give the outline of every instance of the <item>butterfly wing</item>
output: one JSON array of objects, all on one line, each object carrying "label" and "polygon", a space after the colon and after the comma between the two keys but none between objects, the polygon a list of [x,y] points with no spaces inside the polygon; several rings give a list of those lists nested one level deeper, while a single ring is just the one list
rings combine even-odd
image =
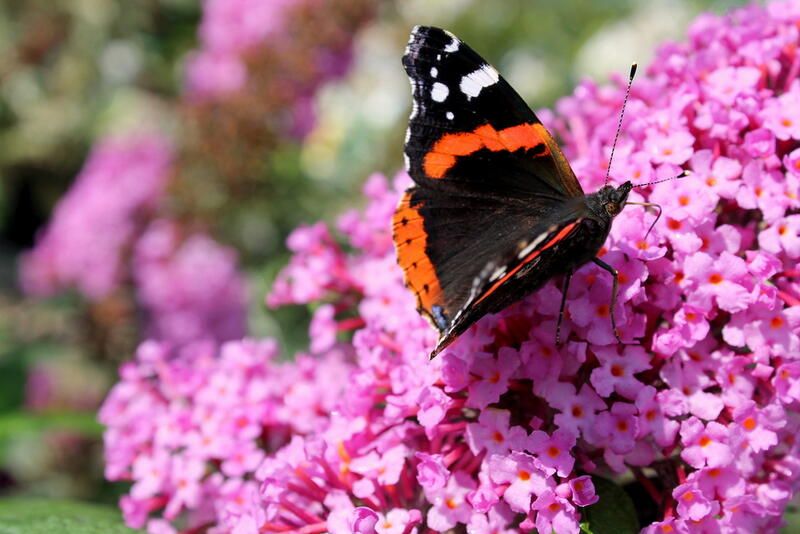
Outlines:
[{"label": "butterfly wing", "polygon": [[450,33],[438,28],[417,26],[412,33],[402,62],[412,84],[413,104],[405,148],[408,170],[415,182],[424,187],[503,198],[528,199],[532,196],[549,198],[582,197],[584,193],[573,172],[554,139],[523,100],[495,69],[468,46]]},{"label": "butterfly wing", "polygon": [[[496,287],[504,268],[508,274],[526,258],[516,256],[538,238],[537,248],[568,234],[558,232],[574,218],[570,215],[554,229],[554,216],[559,222],[572,200],[584,197],[582,189],[557,144],[523,100],[485,60],[450,33],[437,28],[417,27],[412,33],[403,62],[412,84],[413,104],[405,148],[407,168],[416,185],[407,191],[394,214],[393,225],[398,261],[404,271],[407,286],[416,294],[419,311],[430,319],[446,339],[451,339],[486,312],[495,310],[506,292]],[[516,278],[522,267],[509,276]]]}]

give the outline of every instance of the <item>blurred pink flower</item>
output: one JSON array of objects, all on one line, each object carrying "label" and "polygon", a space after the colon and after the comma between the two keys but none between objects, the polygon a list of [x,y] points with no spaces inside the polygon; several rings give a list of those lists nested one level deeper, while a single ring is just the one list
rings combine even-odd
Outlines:
[{"label": "blurred pink flower", "polygon": [[144,312],[146,337],[181,344],[206,338],[217,341],[240,338],[246,334],[246,290],[244,278],[239,271],[235,251],[219,244],[208,236],[199,233],[183,237],[176,224],[163,219],[152,222],[136,244],[133,256],[132,267],[137,299]]},{"label": "blurred pink flower", "polygon": [[116,289],[125,277],[124,255],[146,215],[157,206],[169,177],[173,151],[165,139],[157,135],[134,135],[132,136],[106,139],[96,145],[68,192],[59,202],[47,227],[39,236],[35,248],[22,257],[19,273],[21,286],[28,294],[48,296],[67,288],[73,288],[92,300],[101,299]]}]

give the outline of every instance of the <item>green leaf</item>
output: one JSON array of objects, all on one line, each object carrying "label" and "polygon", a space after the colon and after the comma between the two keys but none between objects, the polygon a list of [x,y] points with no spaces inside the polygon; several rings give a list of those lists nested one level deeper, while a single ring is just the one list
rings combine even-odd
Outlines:
[{"label": "green leaf", "polygon": [[49,430],[68,430],[92,437],[99,437],[102,433],[103,427],[97,422],[95,413],[61,412],[35,414],[21,412],[0,414],[0,440],[22,434],[38,433]]},{"label": "green leaf", "polygon": [[800,509],[795,505],[790,505],[784,513],[783,517],[785,524],[781,530],[781,534],[790,534],[800,532]]},{"label": "green leaf", "polygon": [[640,531],[633,502],[624,490],[611,480],[593,476],[592,479],[596,492],[600,498],[599,502],[584,509],[583,518],[588,526],[585,531],[594,534],[636,534]]},{"label": "green leaf", "polygon": [[0,500],[0,534],[49,534],[53,533],[66,534],[123,534],[137,532],[124,526],[119,511],[114,508],[76,501],[29,498],[12,498]]}]

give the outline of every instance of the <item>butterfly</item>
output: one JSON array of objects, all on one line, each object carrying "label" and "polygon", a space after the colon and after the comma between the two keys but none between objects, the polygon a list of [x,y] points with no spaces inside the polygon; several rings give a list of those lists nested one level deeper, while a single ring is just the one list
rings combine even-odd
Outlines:
[{"label": "butterfly", "polygon": [[405,141],[405,165],[415,184],[404,193],[393,216],[393,240],[406,285],[415,295],[419,312],[437,328],[441,336],[430,357],[435,356],[484,315],[495,313],[536,290],[556,275],[565,275],[555,343],[558,343],[566,295],[572,273],[591,261],[612,275],[611,328],[620,340],[613,313],[618,287],[618,272],[596,256],[609,234],[614,217],[622,211],[633,185],[628,181],[617,187],[608,185],[586,196],[559,145],[520,96],[488,62],[450,32],[436,27],[417,26],[413,29],[402,62],[412,86],[413,105]]}]

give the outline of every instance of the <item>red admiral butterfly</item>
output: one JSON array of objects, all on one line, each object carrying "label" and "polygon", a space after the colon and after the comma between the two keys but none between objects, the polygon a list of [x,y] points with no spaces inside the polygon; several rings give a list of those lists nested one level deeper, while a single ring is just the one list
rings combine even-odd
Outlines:
[{"label": "red admiral butterfly", "polygon": [[[415,183],[403,196],[393,218],[394,241],[407,286],[415,293],[419,310],[441,332],[433,357],[485,314],[497,312],[540,287],[555,275],[564,274],[563,294],[556,336],[557,344],[567,287],[573,272],[590,260],[613,275],[611,311],[616,301],[618,272],[595,256],[608,236],[613,219],[623,208],[633,186],[629,181],[616,188],[608,185],[587,196],[555,140],[524,101],[491,65],[451,33],[438,28],[419,26],[413,30],[402,62],[412,84],[413,106],[405,143],[406,167]],[[612,327],[617,335],[612,312]]]}]

